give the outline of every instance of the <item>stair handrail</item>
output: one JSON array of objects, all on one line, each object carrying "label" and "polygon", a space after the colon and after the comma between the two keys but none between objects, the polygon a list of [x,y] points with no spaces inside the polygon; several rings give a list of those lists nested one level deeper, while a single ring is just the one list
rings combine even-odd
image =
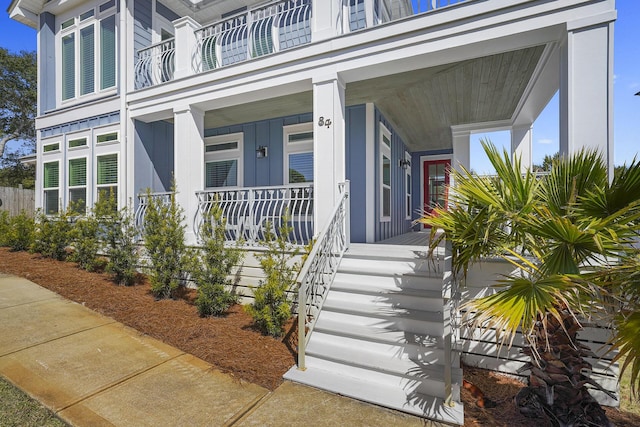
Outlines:
[{"label": "stair handrail", "polygon": [[339,199],[335,206],[328,222],[317,238],[309,255],[303,265],[297,278],[298,290],[298,370],[306,370],[305,351],[316,321],[342,258],[350,243],[350,205],[349,201],[350,187],[350,182],[347,180],[338,186],[342,191]]}]

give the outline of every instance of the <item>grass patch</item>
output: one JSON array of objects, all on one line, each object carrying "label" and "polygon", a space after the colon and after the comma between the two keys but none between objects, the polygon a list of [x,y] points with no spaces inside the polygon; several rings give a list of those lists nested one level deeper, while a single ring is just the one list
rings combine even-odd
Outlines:
[{"label": "grass patch", "polygon": [[67,427],[69,426],[58,418],[49,410],[4,379],[0,376],[0,427],[18,426],[23,427]]},{"label": "grass patch", "polygon": [[[640,416],[640,392],[635,398],[632,394],[631,387],[630,375],[631,371],[631,367],[629,367],[620,378],[620,410],[634,414]],[[620,365],[624,364],[622,358],[620,361]]]}]

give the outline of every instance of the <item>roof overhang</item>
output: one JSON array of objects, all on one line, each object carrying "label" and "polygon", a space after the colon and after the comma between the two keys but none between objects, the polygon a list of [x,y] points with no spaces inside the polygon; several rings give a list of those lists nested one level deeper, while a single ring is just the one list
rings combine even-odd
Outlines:
[{"label": "roof overhang", "polygon": [[10,18],[37,30],[39,25],[38,11],[42,8],[43,2],[40,0],[12,0],[7,10]]}]

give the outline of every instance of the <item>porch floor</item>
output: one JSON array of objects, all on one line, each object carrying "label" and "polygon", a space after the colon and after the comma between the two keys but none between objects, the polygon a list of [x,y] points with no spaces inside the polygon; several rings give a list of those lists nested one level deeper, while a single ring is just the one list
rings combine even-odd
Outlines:
[{"label": "porch floor", "polygon": [[426,247],[428,244],[430,236],[430,230],[424,230],[422,231],[412,231],[387,239],[374,243],[377,244],[398,245],[409,246],[421,246]]}]

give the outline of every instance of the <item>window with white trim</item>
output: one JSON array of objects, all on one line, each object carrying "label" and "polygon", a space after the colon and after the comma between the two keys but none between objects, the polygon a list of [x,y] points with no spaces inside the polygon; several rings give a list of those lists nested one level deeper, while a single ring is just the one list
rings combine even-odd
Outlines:
[{"label": "window with white trim", "polygon": [[379,168],[380,202],[380,221],[386,222],[391,220],[391,159],[392,153],[391,132],[380,122],[379,131]]},{"label": "window with white trim", "polygon": [[69,207],[77,213],[86,213],[87,193],[87,157],[81,157],[79,158],[69,159],[68,175],[69,197]]},{"label": "window with white trim", "polygon": [[60,170],[59,165],[59,161],[55,161],[51,162],[43,163],[43,209],[46,215],[59,213],[59,174]]},{"label": "window with white trim", "polygon": [[118,153],[110,153],[112,154],[98,155],[96,159],[96,179],[98,200],[105,198],[113,197],[116,201],[118,194]]},{"label": "window with white trim", "polygon": [[313,127],[312,123],[304,123],[306,124],[293,125],[284,127],[284,169],[286,172],[284,178],[286,184],[313,182],[314,178],[314,169],[313,165],[314,161],[313,152]]},{"label": "window with white trim", "polygon": [[243,133],[238,133],[234,134],[205,138],[205,152],[204,156],[205,164],[204,173],[205,171],[204,182],[205,188],[235,187],[241,187],[243,184],[243,163],[242,159],[243,147]]},{"label": "window with white trim", "polygon": [[116,143],[119,142],[119,135],[118,131],[114,131],[112,132],[104,133],[96,135],[96,144],[112,143]]},{"label": "window with white trim", "polygon": [[69,148],[86,147],[87,145],[87,137],[84,137],[80,138],[76,138],[68,140],[68,146]]},{"label": "window with white trim", "polygon": [[61,98],[64,101],[114,88],[116,84],[116,52],[117,48],[116,39],[116,5],[115,0],[110,0],[63,21],[60,26],[59,33],[60,52]]},{"label": "window with white trim", "polygon": [[411,156],[409,152],[405,152],[403,168],[404,166],[405,170],[405,219],[410,220],[411,218],[412,191],[411,172]]},{"label": "window with white trim", "polygon": [[58,152],[60,149],[60,143],[61,142],[57,141],[52,143],[43,144],[43,153]]}]

